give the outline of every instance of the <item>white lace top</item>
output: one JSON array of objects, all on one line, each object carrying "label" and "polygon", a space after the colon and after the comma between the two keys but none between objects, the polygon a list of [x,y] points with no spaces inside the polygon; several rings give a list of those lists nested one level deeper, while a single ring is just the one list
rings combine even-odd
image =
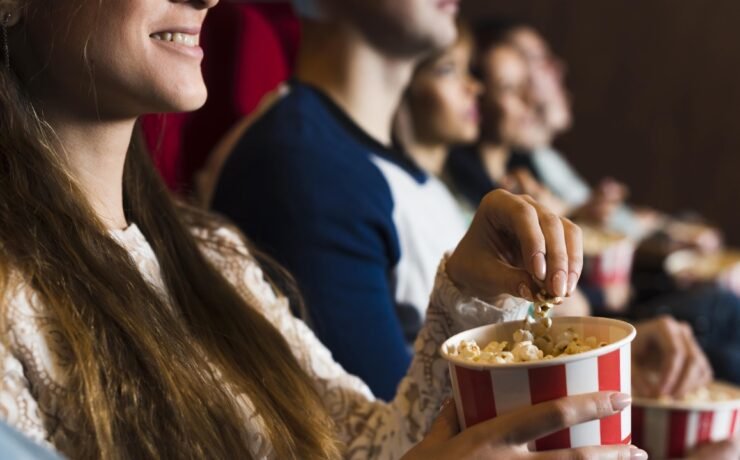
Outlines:
[{"label": "white lace top", "polygon": [[[225,255],[208,248],[204,252],[248,301],[261,311],[286,338],[301,365],[313,380],[346,446],[345,458],[398,458],[423,437],[443,400],[450,393],[447,366],[437,353],[441,342],[457,331],[486,323],[521,318],[526,312],[527,304],[511,298],[500,298],[494,306],[462,296],[446,277],[442,261],[425,324],[415,344],[415,357],[392,402],[388,403],[376,400],[367,386],[359,379],[346,373],[305,324],[291,314],[287,300],[276,295],[236,233],[224,228],[215,235],[237,244],[241,256]],[[0,386],[0,418],[40,443],[47,443],[74,459],[75,446],[66,441],[68,433],[75,433],[75,422],[63,405],[65,390],[65,372],[71,355],[55,330],[55,320],[26,285],[19,281],[5,297],[7,347],[0,345],[0,367],[3,371]],[[114,236],[128,251],[147,281],[165,293],[158,262],[151,247],[135,224],[124,231],[114,232]],[[254,458],[275,458],[272,449],[263,435],[259,416],[252,410],[248,395],[239,395],[251,437],[251,451]]]}]

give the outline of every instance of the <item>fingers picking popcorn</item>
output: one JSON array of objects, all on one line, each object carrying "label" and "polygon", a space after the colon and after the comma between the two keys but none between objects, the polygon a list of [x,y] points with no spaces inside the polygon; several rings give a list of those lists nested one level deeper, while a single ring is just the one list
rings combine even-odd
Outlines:
[{"label": "fingers picking popcorn", "polygon": [[490,341],[482,350],[475,340],[463,340],[447,352],[452,356],[457,356],[468,362],[479,363],[518,363],[550,359],[564,355],[572,355],[589,351],[607,345],[606,341],[599,342],[594,336],[583,338],[571,328],[565,330],[555,336],[551,331],[552,319],[548,316],[553,307],[563,302],[560,297],[548,297],[544,291],[537,294],[533,307],[533,315],[529,315],[522,323],[522,328],[515,331],[511,345],[506,341]]}]

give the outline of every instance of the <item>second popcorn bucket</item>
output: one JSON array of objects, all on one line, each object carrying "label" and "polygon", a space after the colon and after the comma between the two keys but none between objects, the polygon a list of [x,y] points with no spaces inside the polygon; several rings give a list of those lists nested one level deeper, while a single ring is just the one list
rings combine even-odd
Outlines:
[{"label": "second popcorn bucket", "polygon": [[[521,328],[523,322],[515,321],[479,327],[458,334],[448,339],[441,347],[441,354],[448,362],[459,423],[463,430],[476,424],[520,408],[563,397],[600,391],[615,391],[631,395],[631,365],[630,344],[636,333],[634,327],[628,323],[611,319],[592,317],[553,317],[552,332],[558,334],[569,329],[583,337],[593,337],[607,345],[585,352],[543,360],[513,363],[473,363],[448,352],[464,340],[473,340],[483,346],[492,341],[511,341],[514,332]],[[538,451],[577,447],[631,443],[631,407],[620,413],[606,418],[577,425],[536,440],[532,447]]]}]

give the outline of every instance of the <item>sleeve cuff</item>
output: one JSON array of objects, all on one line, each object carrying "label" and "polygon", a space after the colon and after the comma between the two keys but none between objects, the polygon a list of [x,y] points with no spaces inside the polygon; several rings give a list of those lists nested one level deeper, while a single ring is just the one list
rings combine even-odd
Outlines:
[{"label": "sleeve cuff", "polygon": [[434,289],[431,300],[430,308],[439,308],[447,318],[452,334],[476,327],[488,324],[523,319],[526,315],[531,303],[527,300],[504,294],[499,296],[489,303],[476,298],[463,294],[447,275],[446,264],[449,253],[441,261],[437,272]]}]

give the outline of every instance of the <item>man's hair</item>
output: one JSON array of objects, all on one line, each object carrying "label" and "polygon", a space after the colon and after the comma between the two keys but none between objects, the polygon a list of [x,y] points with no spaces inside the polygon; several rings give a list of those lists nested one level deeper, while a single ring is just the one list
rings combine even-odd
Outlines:
[{"label": "man's hair", "polygon": [[500,43],[507,41],[511,32],[516,29],[526,27],[533,27],[524,21],[508,18],[497,18],[476,23],[473,31],[478,51],[482,53],[495,46]]},{"label": "man's hair", "polygon": [[482,76],[481,57],[493,48],[505,43],[509,40],[512,31],[524,27],[532,27],[527,22],[508,18],[497,18],[483,21],[476,23],[473,28],[473,35],[475,43],[476,56],[473,60],[472,65],[472,70],[474,75],[479,78]]}]

